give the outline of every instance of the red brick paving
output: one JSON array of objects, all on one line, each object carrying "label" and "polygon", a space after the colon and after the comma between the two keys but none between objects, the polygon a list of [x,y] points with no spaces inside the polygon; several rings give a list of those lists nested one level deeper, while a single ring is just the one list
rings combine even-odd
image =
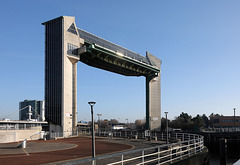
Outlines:
[{"label": "red brick paving", "polygon": [[[77,144],[78,146],[74,148],[64,150],[45,152],[33,153],[29,153],[29,155],[24,154],[4,155],[0,155],[0,164],[3,165],[32,165],[48,163],[78,158],[91,157],[92,152],[91,149],[92,148],[91,143],[91,138],[83,137],[77,137],[75,138],[71,138],[56,140],[42,141],[38,141],[36,142],[43,143],[68,143]],[[104,141],[99,140],[101,139],[96,139],[96,155],[114,152],[124,150],[130,149],[133,147],[132,146],[121,144],[115,143],[111,143]]]}]

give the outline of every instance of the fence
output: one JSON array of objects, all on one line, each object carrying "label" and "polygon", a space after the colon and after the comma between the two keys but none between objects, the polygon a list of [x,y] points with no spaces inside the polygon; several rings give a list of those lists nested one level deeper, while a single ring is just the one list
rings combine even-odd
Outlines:
[{"label": "fence", "polygon": [[43,126],[39,123],[0,123],[0,130],[21,130],[32,129],[36,129],[37,127],[41,128]]},{"label": "fence", "polygon": [[[148,138],[156,140],[166,140],[167,136],[165,132],[156,132],[147,130],[147,131],[142,132],[132,131],[100,131],[96,132],[96,136],[103,137],[116,137],[134,139],[144,139]],[[173,137],[173,135],[172,133],[168,133],[168,139],[171,141],[173,141],[177,139],[178,138]]]},{"label": "fence", "polygon": [[[169,163],[173,163],[176,161],[181,160],[185,157],[189,157],[203,151],[204,147],[204,140],[203,136],[199,135],[182,133],[174,133],[176,134],[171,134],[171,138],[178,142],[151,147],[147,148],[139,149],[118,153],[105,155],[87,159],[70,161],[61,164],[67,165],[74,164],[95,164],[106,164],[111,165],[122,164],[120,165],[127,164],[139,164],[137,165],[146,164],[160,164],[158,165]],[[127,137],[132,134],[128,132],[127,133],[123,132],[114,132],[109,136],[118,136],[122,137],[123,136]],[[132,133],[133,136],[137,136],[148,137],[145,131],[144,133]],[[156,133],[152,134],[150,133],[151,136],[156,134],[156,137],[166,138],[166,134],[162,134]],[[101,135],[101,133],[98,134]],[[107,133],[104,134],[107,135]]]},{"label": "fence", "polygon": [[211,128],[205,129],[205,131],[214,132],[240,132],[240,127],[227,127],[225,128]]},{"label": "fence", "polygon": [[78,136],[78,131],[72,131],[56,132],[52,132],[41,131],[37,132],[37,133],[30,136],[31,141],[32,140],[43,139],[53,139],[65,137]]},{"label": "fence", "polygon": [[47,133],[43,131],[40,131],[38,132],[37,133],[30,136],[31,141],[32,140],[35,140],[44,139],[44,136],[45,138]]},{"label": "fence", "polygon": [[63,132],[46,132],[45,135],[49,137],[51,139],[57,138],[60,137],[64,137],[77,136],[78,135],[78,131],[65,131]]}]

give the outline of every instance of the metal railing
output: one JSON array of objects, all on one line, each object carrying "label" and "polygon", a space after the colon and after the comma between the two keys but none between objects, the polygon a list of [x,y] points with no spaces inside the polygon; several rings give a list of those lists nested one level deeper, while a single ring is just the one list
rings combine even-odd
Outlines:
[{"label": "metal railing", "polygon": [[[100,156],[98,156],[94,158],[74,160],[75,161],[70,161],[60,164],[83,164],[81,163],[88,164],[92,164],[92,162],[95,162],[95,164],[101,164],[114,165],[121,164],[119,165],[130,164],[135,164],[139,165],[144,164],[160,164],[158,165],[169,163],[173,163],[177,161],[181,160],[186,157],[189,157],[203,151],[204,147],[204,137],[200,135],[193,134],[179,133],[174,133],[176,134],[172,134],[172,139],[174,139],[179,142],[177,142],[168,144],[159,145],[154,147],[145,148],[141,149],[137,149],[129,151],[111,154]],[[162,134],[156,134],[156,136],[162,136]],[[165,135],[162,137],[166,137],[166,133]],[[114,136],[114,132],[112,135]]]},{"label": "metal railing", "polygon": [[185,156],[191,157],[190,156],[202,151],[204,147],[203,143],[203,139],[204,138],[199,135],[187,134],[176,134],[176,139],[183,139],[185,140],[177,143],[175,143],[167,144],[155,147],[147,148],[143,149],[141,155],[130,158],[128,158],[124,159],[124,155],[122,152],[121,157],[123,158],[119,161],[108,163],[108,165],[122,164],[126,163],[139,164],[145,164],[149,163],[164,164],[169,162],[173,163],[176,160],[183,160],[181,159]]},{"label": "metal railing", "polygon": [[[150,137],[154,139],[162,140],[166,140],[167,137],[165,132],[160,132],[146,131],[142,132],[132,131],[98,131],[94,134],[97,136],[102,137],[113,137],[128,138],[143,139],[150,138]],[[172,138],[172,134],[170,132],[168,135],[169,140],[170,139]]]},{"label": "metal railing", "polygon": [[41,127],[41,124],[37,123],[27,123],[29,124],[25,123],[1,123],[0,126],[0,130],[23,130],[38,129],[36,128]]},{"label": "metal railing", "polygon": [[43,136],[45,132],[44,131],[41,131],[37,132],[37,133],[30,136],[31,141],[32,140],[36,140],[43,139]]},{"label": "metal railing", "polygon": [[209,131],[210,132],[240,132],[240,127],[234,127],[236,128],[232,127],[228,127],[224,128],[209,128],[204,130],[207,132]]},{"label": "metal railing", "polygon": [[46,136],[50,137],[49,138],[49,139],[60,138],[65,137],[78,136],[78,131],[64,131],[62,132],[46,132],[45,135]]}]

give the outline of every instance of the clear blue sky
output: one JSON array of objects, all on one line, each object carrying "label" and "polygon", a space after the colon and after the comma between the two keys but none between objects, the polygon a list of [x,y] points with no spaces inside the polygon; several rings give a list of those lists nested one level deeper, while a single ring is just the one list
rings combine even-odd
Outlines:
[{"label": "clear blue sky", "polygon": [[[44,27],[41,23],[62,15],[75,16],[78,27],[143,55],[148,51],[162,60],[162,116],[164,116],[164,111],[168,111],[170,120],[184,111],[191,115],[217,113],[227,115],[233,115],[233,107],[237,107],[236,114],[240,116],[240,78],[239,74],[240,68],[240,0],[203,0],[199,1],[187,0],[123,0],[119,1],[107,0],[100,1],[96,0],[89,1],[79,0],[72,1],[62,0],[45,0],[37,1],[28,0],[17,1],[9,0],[1,2],[0,9],[1,20],[0,33],[1,38],[0,43],[1,52],[0,57],[0,118],[18,110],[19,101],[26,99],[44,100]],[[125,122],[127,117],[131,122],[145,117],[145,77],[126,77],[87,66],[79,62],[78,67],[78,120],[90,120],[90,108],[87,102],[93,100],[97,102],[94,108],[96,114],[101,113],[104,119],[114,118]],[[18,113],[9,118],[18,119]]]}]

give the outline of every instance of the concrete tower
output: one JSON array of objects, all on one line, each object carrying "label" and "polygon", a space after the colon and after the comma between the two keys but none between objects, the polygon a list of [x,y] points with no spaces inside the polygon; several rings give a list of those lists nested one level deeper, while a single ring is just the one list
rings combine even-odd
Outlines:
[{"label": "concrete tower", "polygon": [[75,19],[76,18],[72,17],[63,16],[44,23],[45,27],[45,113],[46,119],[49,123],[51,132],[63,132],[63,136],[67,136],[70,132],[75,130],[76,126],[77,97],[77,62],[79,61],[79,57],[72,54],[72,50],[80,47],[81,43],[75,23]]}]

